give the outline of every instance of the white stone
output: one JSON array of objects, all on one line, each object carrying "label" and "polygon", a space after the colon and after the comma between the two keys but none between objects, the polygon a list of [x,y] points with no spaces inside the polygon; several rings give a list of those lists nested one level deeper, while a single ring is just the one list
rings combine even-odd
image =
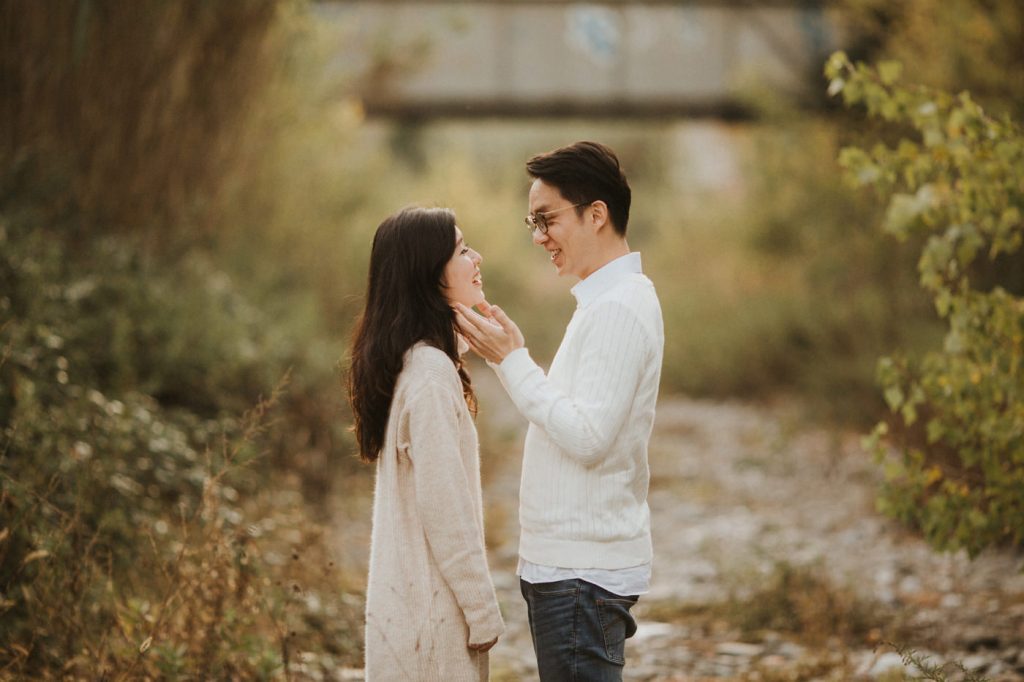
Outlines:
[{"label": "white stone", "polygon": [[657,637],[665,637],[673,635],[678,628],[672,624],[659,622],[640,622],[632,639],[635,641],[641,641]]},{"label": "white stone", "polygon": [[777,651],[778,654],[792,660],[799,659],[805,652],[805,648],[792,642],[787,641],[780,644]]},{"label": "white stone", "polygon": [[886,652],[877,657],[867,670],[866,674],[871,677],[877,677],[882,675],[887,672],[894,670],[901,671],[907,674],[911,674],[912,670],[905,665],[900,655],[894,652]]},{"label": "white stone", "polygon": [[961,662],[962,664],[967,670],[975,672],[984,671],[991,664],[991,660],[987,657],[982,655],[972,655],[965,658]]},{"label": "white stone", "polygon": [[919,593],[922,589],[922,581],[916,576],[910,575],[903,578],[900,582],[899,587],[899,591],[904,594],[914,594]]},{"label": "white stone", "polygon": [[724,642],[716,646],[716,651],[718,654],[742,657],[755,657],[763,652],[763,647],[759,645],[740,642]]},{"label": "white stone", "polygon": [[940,603],[943,608],[951,609],[955,609],[959,608],[963,605],[964,601],[963,597],[959,594],[955,593],[950,593],[943,596]]}]

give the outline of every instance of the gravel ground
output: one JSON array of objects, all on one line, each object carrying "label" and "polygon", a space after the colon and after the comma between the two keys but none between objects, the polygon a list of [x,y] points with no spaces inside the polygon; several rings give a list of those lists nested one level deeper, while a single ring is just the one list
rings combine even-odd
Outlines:
[{"label": "gravel ground", "polygon": [[[1024,554],[991,551],[971,561],[963,554],[937,554],[907,530],[873,510],[879,474],[871,458],[860,449],[858,433],[839,433],[807,424],[792,405],[767,406],[666,397],[661,400],[650,446],[651,481],[650,500],[655,551],[652,589],[635,608],[640,629],[627,644],[626,680],[765,680],[896,680],[921,674],[885,642],[908,647],[932,664],[959,663],[979,678],[997,681],[1024,680]],[[537,679],[525,608],[514,573],[518,538],[517,505],[524,424],[490,371],[481,365],[472,371],[481,407],[479,422],[484,462],[484,489],[492,570],[508,629],[491,655],[492,679],[501,682]],[[363,547],[368,536],[369,499],[351,500],[335,514],[340,546]],[[340,559],[353,571],[365,570],[365,555],[351,551]],[[334,679],[361,680],[360,669],[339,670]],[[798,622],[779,623],[784,613],[795,613]],[[949,680],[965,679],[965,675],[950,668]]]},{"label": "gravel ground", "polygon": [[[894,522],[876,514],[873,506],[880,475],[870,457],[861,450],[857,433],[837,433],[803,424],[792,407],[769,407],[667,398],[661,400],[650,448],[652,522],[656,555],[652,588],[636,608],[640,629],[627,646],[627,680],[852,680],[899,679],[898,671],[919,673],[882,641],[908,646],[934,664],[956,660],[977,675],[993,680],[1024,680],[1024,555],[991,551],[971,561],[963,554],[939,554]],[[525,610],[514,574],[518,528],[516,519],[521,443],[525,429],[504,395],[480,372],[476,372],[486,458],[499,448],[510,454],[487,463],[486,491],[494,575],[509,629],[492,654],[492,676],[498,680],[532,680],[536,675]],[[721,605],[750,605],[781,570],[815,577],[838,602],[852,604],[845,613],[861,614],[864,632],[843,633],[857,624],[815,630],[813,621],[803,628],[743,630]]]}]

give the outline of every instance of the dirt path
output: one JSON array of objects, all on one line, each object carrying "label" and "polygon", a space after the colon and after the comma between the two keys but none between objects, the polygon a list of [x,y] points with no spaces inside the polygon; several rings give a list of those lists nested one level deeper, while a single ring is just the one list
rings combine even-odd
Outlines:
[{"label": "dirt path", "polygon": [[[993,680],[1024,680],[1024,556],[993,552],[971,562],[963,555],[939,555],[873,510],[878,474],[855,434],[837,435],[802,425],[785,409],[669,398],[661,401],[650,450],[652,476],[650,497],[656,558],[652,590],[636,608],[641,628],[627,646],[628,680],[715,680],[892,679],[900,656],[872,643],[885,639],[909,645],[935,662],[952,659]],[[537,679],[524,608],[515,576],[519,469],[524,426],[507,398],[485,370],[473,373],[480,397],[492,566],[509,630],[491,656],[495,680]]]}]

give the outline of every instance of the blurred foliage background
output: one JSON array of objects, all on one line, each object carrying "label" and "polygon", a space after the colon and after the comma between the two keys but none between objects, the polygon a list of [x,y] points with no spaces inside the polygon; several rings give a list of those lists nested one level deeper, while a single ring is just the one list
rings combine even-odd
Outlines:
[{"label": "blurred foliage background", "polygon": [[[384,51],[366,72],[331,63],[332,46],[345,39],[344,28],[318,20],[314,5],[299,0],[0,1],[0,669],[11,676],[267,678],[309,663],[296,652],[318,652],[317,665],[359,664],[362,550],[333,546],[328,522],[345,513],[346,486],[369,486],[370,472],[353,459],[339,368],[364,284],[370,238],[383,215],[412,203],[453,207],[469,241],[484,257],[485,290],[519,322],[537,358],[551,357],[573,301],[520,225],[528,185],[522,165],[529,155],[582,138],[600,139],[618,151],[635,190],[630,245],[641,252],[664,305],[667,341],[662,392],[748,399],[798,398],[815,417],[860,427],[878,418],[885,405],[875,383],[875,364],[881,355],[936,346],[944,330],[915,272],[920,241],[894,242],[881,235],[882,203],[845,185],[836,161],[841,146],[899,134],[827,100],[818,68],[809,102],[751,87],[752,121],[707,125],[739,150],[741,186],[706,189],[667,152],[685,122],[581,120],[387,122],[366,119],[360,100],[368,71],[415,66]],[[902,60],[906,81],[971,92],[987,109],[1019,119],[1024,108],[1023,12],[1017,3],[976,0],[842,0],[852,58]],[[1020,257],[994,266],[989,276],[1020,294]]]}]

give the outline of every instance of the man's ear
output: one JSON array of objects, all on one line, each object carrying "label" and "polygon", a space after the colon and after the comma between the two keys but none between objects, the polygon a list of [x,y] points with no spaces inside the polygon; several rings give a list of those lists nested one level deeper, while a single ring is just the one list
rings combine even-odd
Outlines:
[{"label": "man's ear", "polygon": [[598,200],[593,202],[589,208],[591,225],[597,233],[606,226],[610,226],[608,208],[606,204],[603,200]]}]

